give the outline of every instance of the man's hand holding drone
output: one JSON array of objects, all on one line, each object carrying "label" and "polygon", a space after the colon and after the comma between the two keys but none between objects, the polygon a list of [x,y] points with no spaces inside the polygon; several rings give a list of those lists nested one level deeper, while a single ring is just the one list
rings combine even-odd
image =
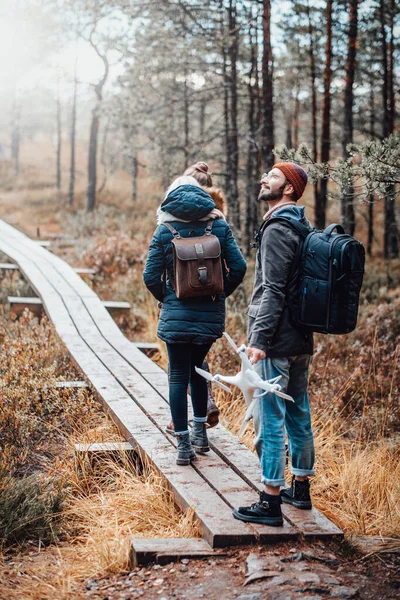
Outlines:
[{"label": "man's hand holding drone", "polygon": [[[206,379],[213,382],[226,391],[232,393],[230,389],[223,382],[237,386],[242,392],[248,407],[246,413],[243,423],[239,432],[239,437],[242,436],[249,422],[253,416],[255,403],[258,399],[268,393],[272,393],[289,401],[294,402],[293,398],[281,391],[281,386],[277,383],[281,379],[281,375],[271,380],[263,380],[254,369],[254,365],[260,360],[265,357],[265,353],[261,350],[254,348],[248,348],[244,345],[237,347],[231,337],[224,331],[224,336],[240,358],[242,363],[240,372],[233,376],[225,376],[218,374],[214,376],[208,372],[196,367],[196,371]],[[255,390],[265,390],[260,394],[255,395]]]}]

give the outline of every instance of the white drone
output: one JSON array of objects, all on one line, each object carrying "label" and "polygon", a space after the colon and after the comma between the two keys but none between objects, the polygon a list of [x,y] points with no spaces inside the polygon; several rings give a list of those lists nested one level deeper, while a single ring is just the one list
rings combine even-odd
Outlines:
[{"label": "white drone", "polygon": [[[281,387],[278,383],[282,376],[281,375],[270,380],[263,380],[256,372],[252,363],[246,354],[246,347],[243,343],[239,348],[228,334],[224,332],[224,336],[239,356],[242,362],[241,369],[235,376],[225,376],[218,374],[214,376],[210,373],[200,368],[195,367],[196,371],[207,380],[213,382],[218,386],[231,394],[231,389],[222,383],[222,381],[239,387],[243,394],[248,408],[238,435],[241,437],[245,431],[249,422],[253,416],[256,401],[261,397],[269,393],[272,393],[289,401],[294,402],[293,398],[281,391]],[[255,391],[259,389],[266,390],[262,393],[255,396]]]}]

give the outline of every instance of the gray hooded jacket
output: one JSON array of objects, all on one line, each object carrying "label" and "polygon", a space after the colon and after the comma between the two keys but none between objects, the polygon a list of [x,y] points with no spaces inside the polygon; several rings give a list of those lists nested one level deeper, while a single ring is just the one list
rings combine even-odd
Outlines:
[{"label": "gray hooded jacket", "polygon": [[276,211],[271,218],[271,221],[265,229],[261,227],[259,235],[254,286],[250,304],[246,312],[249,318],[248,345],[265,351],[268,357],[287,357],[313,353],[313,334],[295,326],[291,320],[288,300],[296,291],[297,272],[291,273],[292,262],[296,260],[301,239],[299,234],[290,226],[281,221],[273,222],[275,217],[289,216],[297,219],[311,230],[311,225],[304,215],[304,206],[288,206]]}]

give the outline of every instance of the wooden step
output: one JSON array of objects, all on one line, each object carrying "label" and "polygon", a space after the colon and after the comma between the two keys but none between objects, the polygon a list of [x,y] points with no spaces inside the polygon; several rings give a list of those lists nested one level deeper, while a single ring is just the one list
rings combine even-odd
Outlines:
[{"label": "wooden step", "polygon": [[8,301],[10,306],[10,312],[14,313],[17,316],[21,316],[27,307],[36,317],[41,317],[43,313],[42,301],[40,298],[30,297],[8,297]]},{"label": "wooden step", "polygon": [[99,455],[106,455],[115,453],[132,452],[134,448],[131,443],[124,441],[119,442],[107,442],[91,443],[87,444],[83,443],[75,443],[75,451],[78,453],[87,453]]},{"label": "wooden step", "polygon": [[93,275],[96,273],[95,269],[89,268],[85,268],[77,267],[79,268],[74,268],[74,270],[77,274],[82,275]]},{"label": "wooden step", "polygon": [[103,301],[102,303],[103,305],[108,311],[112,316],[119,316],[122,314],[129,314],[131,307],[130,303],[121,301],[120,302],[116,301]]},{"label": "wooden step", "polygon": [[56,382],[55,388],[59,388],[88,388],[89,384],[85,381],[81,381],[77,380],[79,381],[62,381]]},{"label": "wooden step", "polygon": [[[95,269],[90,268],[86,268],[76,267],[78,268],[74,268],[74,270],[77,274],[82,275],[93,275],[96,273]],[[9,271],[19,270],[19,268],[17,264],[13,263],[0,263],[0,270],[4,270]]]},{"label": "wooden step", "polygon": [[151,342],[133,342],[133,345],[148,357],[151,358],[155,354],[160,351],[160,349],[159,344]]},{"label": "wooden step", "polygon": [[220,557],[226,555],[219,550],[213,550],[209,544],[204,539],[200,538],[141,538],[132,540],[130,551],[130,564],[132,569],[140,565],[144,566],[152,562],[162,565],[185,558],[190,559],[208,558],[217,556]]},{"label": "wooden step", "polygon": [[135,347],[142,351],[153,350],[159,350],[159,344],[155,342],[132,342]]},{"label": "wooden step", "polygon": [[[42,316],[43,308],[42,301],[40,298],[32,297],[8,297],[8,301],[10,306],[10,311],[14,313],[17,316],[21,316],[26,307],[27,308],[37,317]],[[104,301],[102,304],[112,316],[118,316],[122,314],[128,314],[130,310],[131,306],[128,302],[122,302]]]}]

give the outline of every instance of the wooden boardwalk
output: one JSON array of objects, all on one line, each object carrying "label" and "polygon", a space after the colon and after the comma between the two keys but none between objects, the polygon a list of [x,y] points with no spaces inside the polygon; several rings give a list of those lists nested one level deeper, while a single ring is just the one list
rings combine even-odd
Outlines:
[{"label": "wooden boardwalk", "polygon": [[68,264],[4,222],[0,220],[0,250],[14,262],[41,300],[48,316],[84,377],[91,383],[105,409],[116,423],[126,440],[162,474],[174,494],[177,503],[183,511],[191,507],[198,518],[203,536],[212,548],[251,543],[267,543],[279,540],[294,539],[301,535],[320,538],[342,537],[342,532],[315,508],[311,511],[300,511],[287,505],[283,505],[284,527],[278,528],[247,524],[232,518],[232,508],[239,505],[248,505],[256,500],[256,490],[261,489],[258,458],[222,425],[209,431],[211,452],[198,458],[191,466],[180,467],[175,464],[175,438],[167,434],[165,429],[170,419],[167,374],[124,336],[97,295]]}]

